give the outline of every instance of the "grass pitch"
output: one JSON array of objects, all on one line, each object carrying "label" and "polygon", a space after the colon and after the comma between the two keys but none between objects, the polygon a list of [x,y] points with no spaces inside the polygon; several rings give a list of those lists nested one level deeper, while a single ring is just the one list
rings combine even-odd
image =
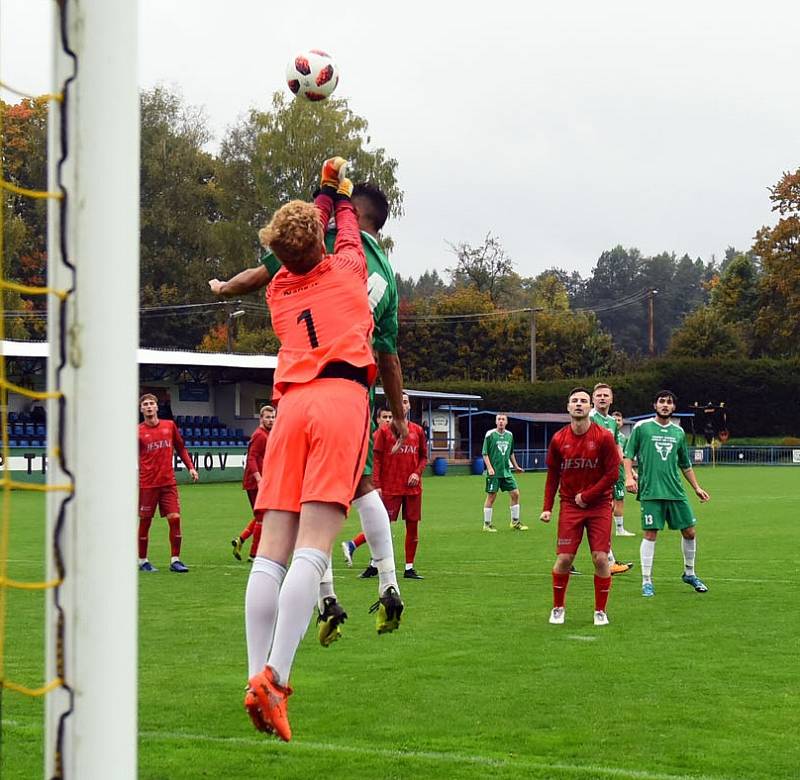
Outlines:
[{"label": "grass pitch", "polygon": [[[643,780],[797,778],[800,764],[798,673],[798,477],[793,468],[733,468],[698,471],[713,500],[699,511],[697,571],[711,590],[701,596],[683,584],[679,534],[666,531],[659,536],[654,566],[655,599],[641,598],[637,538],[614,540],[617,558],[636,562],[634,572],[614,578],[606,629],[592,626],[592,570],[585,545],[575,563],[585,574],[570,581],[565,626],[548,625],[555,527],[538,523],[544,476],[526,473],[520,480],[526,534],[508,530],[507,496],[499,496],[494,513],[498,534],[481,533],[483,480],[475,476],[427,478],[417,566],[425,581],[400,581],[407,610],[399,632],[378,637],[367,608],[376,599],[376,581],[355,578],[369,553],[360,548],[354,569],[345,569],[338,546],[334,549],[337,593],[350,614],[341,640],[326,650],[318,645],[313,624],[299,650],[291,680],[296,691],[289,708],[295,738],[288,746],[254,732],[241,706],[246,673],[242,602],[249,566],[232,559],[229,541],[247,520],[247,498],[236,484],[182,487],[186,575],[169,574],[166,522],[153,523],[150,558],[161,572],[140,577],[139,777],[154,780],[165,778],[639,778]],[[1,778],[42,777],[42,702],[3,692]],[[31,686],[41,685],[43,593],[9,591],[5,653],[6,677]],[[13,493],[9,577],[30,580],[42,576],[42,496]],[[638,530],[637,504],[627,500],[626,526]],[[403,528],[395,527],[396,556],[402,568]],[[348,520],[343,538],[356,532],[356,515]],[[113,692],[109,692],[109,717],[113,717]]]}]

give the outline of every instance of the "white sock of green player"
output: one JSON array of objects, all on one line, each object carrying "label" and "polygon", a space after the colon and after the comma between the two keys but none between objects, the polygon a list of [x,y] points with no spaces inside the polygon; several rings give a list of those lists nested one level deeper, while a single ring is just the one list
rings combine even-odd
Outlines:
[{"label": "white sock of green player", "polygon": [[617,530],[623,530],[624,526],[624,516],[620,516],[614,515],[614,522]]},{"label": "white sock of green player", "polygon": [[682,537],[682,548],[684,560],[684,574],[691,576],[695,574],[694,567],[696,552],[696,538],[690,539]]},{"label": "white sock of green player", "polygon": [[655,542],[647,539],[643,539],[640,546],[640,563],[642,571],[642,577],[643,583],[648,583],[652,582],[651,576],[655,550]]},{"label": "white sock of green player", "polygon": [[378,591],[381,596],[389,586],[393,586],[399,591],[395,567],[394,554],[389,517],[386,509],[377,491],[374,490],[352,501],[352,506],[358,511],[361,521],[361,525],[371,553],[371,565],[378,569]]},{"label": "white sock of green player", "polygon": [[520,520],[520,504],[515,504],[510,506],[511,521],[515,524],[518,524]]},{"label": "white sock of green player", "polygon": [[484,524],[488,526],[492,524],[493,508],[489,507],[484,507],[483,511],[484,517]]},{"label": "white sock of green player", "polygon": [[327,568],[320,581],[318,596],[318,606],[320,614],[324,611],[324,599],[331,597],[336,598],[333,583],[332,561],[329,553],[329,559]]},{"label": "white sock of green player", "polygon": [[248,659],[248,676],[251,677],[263,670],[271,647],[277,616],[278,602],[281,585],[286,575],[286,567],[272,560],[258,556],[252,566],[247,585],[245,601],[246,635]]},{"label": "white sock of green player", "polygon": [[274,670],[281,685],[287,685],[296,651],[308,627],[317,596],[319,583],[328,565],[328,555],[320,550],[306,547],[296,549],[279,594],[277,619],[272,647],[267,662]]}]

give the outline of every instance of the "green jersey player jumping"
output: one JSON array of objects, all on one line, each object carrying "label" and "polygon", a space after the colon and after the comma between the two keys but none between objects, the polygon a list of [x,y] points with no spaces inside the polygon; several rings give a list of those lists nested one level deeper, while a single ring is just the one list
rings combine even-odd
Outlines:
[{"label": "green jersey player jumping", "polygon": [[[635,492],[640,502],[643,534],[640,552],[643,582],[642,596],[653,597],[654,589],[651,576],[657,533],[665,527],[681,531],[684,562],[683,580],[701,594],[709,590],[697,576],[694,569],[696,550],[696,519],[690,505],[680,475],[681,471],[702,503],[709,500],[709,494],[699,486],[691,465],[685,434],[682,428],[670,419],[676,408],[676,396],[670,390],[661,390],[656,396],[654,403],[656,417],[638,422],[634,427],[626,444],[624,462],[626,474],[626,487],[629,492]],[[634,475],[632,465],[634,458],[638,464],[638,480]]]},{"label": "green jersey player jumping", "polygon": [[496,414],[496,428],[488,431],[485,436],[482,453],[487,474],[486,481],[486,498],[484,506],[484,514],[483,531],[493,532],[497,531],[492,522],[493,507],[498,490],[509,492],[510,502],[511,526],[512,530],[527,531],[528,527],[520,523],[520,493],[511,468],[519,472],[524,471],[517,463],[514,453],[514,436],[507,428],[507,414]]},{"label": "green jersey player jumping", "polygon": [[[402,373],[397,351],[397,319],[398,297],[394,272],[376,238],[389,215],[389,204],[380,189],[370,184],[358,184],[353,189],[351,201],[357,214],[368,270],[368,295],[374,321],[373,341],[383,386],[399,438],[404,438],[407,433],[402,401]],[[396,576],[392,540],[388,514],[372,480],[372,437],[370,437],[368,459],[352,504],[358,510],[364,532],[372,554],[372,562],[363,575],[378,577],[379,601],[374,605],[378,633],[390,632],[398,627],[403,608]],[[278,259],[270,252],[263,252],[258,266],[243,270],[227,281],[212,279],[208,284],[215,294],[227,297],[249,293],[265,287],[280,267]],[[341,635],[340,626],[348,616],[337,600],[333,588],[332,568],[329,566],[320,583],[318,630],[320,643],[327,647]],[[325,236],[326,246],[331,252],[336,232],[328,230]]]}]

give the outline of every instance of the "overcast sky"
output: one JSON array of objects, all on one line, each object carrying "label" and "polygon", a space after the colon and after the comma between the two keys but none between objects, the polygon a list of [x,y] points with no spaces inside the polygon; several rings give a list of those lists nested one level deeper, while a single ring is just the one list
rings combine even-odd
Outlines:
[{"label": "overcast sky", "polygon": [[[251,107],[267,108],[273,91],[284,88],[285,63],[300,48],[323,48],[334,55],[342,73],[337,95],[368,121],[372,144],[398,160],[398,181],[405,194],[405,217],[386,224],[397,245],[392,261],[403,276],[453,265],[447,242],[479,244],[489,230],[498,236],[522,275],[533,275],[554,264],[587,275],[601,253],[619,243],[651,255],[665,250],[709,260],[730,245],[746,249],[760,225],[774,223],[767,190],[787,170],[800,166],[800,107],[797,60],[800,31],[800,2],[789,0],[648,3],[637,0],[550,2],[417,2],[276,3],[263,0],[140,0],[140,84],[148,88],[160,82],[180,89],[187,103],[204,107],[216,137]],[[0,0],[0,79],[30,92],[48,91],[51,0]]]}]

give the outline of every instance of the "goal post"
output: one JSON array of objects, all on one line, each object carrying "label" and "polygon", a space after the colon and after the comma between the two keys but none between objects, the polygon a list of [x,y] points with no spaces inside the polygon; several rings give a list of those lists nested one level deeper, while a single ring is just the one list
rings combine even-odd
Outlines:
[{"label": "goal post", "polygon": [[65,197],[50,201],[48,216],[48,285],[68,293],[63,299],[51,295],[48,314],[48,387],[62,396],[48,401],[48,482],[52,487],[72,482],[74,492],[48,491],[48,578],[63,580],[46,600],[47,679],[63,678],[63,686],[45,697],[45,777],[130,780],[137,776],[137,578],[135,543],[137,484],[136,431],[138,390],[139,193],[139,106],[137,62],[138,3],[130,0],[63,0],[53,4],[54,93],[61,93],[63,100],[50,102],[48,189]]}]

